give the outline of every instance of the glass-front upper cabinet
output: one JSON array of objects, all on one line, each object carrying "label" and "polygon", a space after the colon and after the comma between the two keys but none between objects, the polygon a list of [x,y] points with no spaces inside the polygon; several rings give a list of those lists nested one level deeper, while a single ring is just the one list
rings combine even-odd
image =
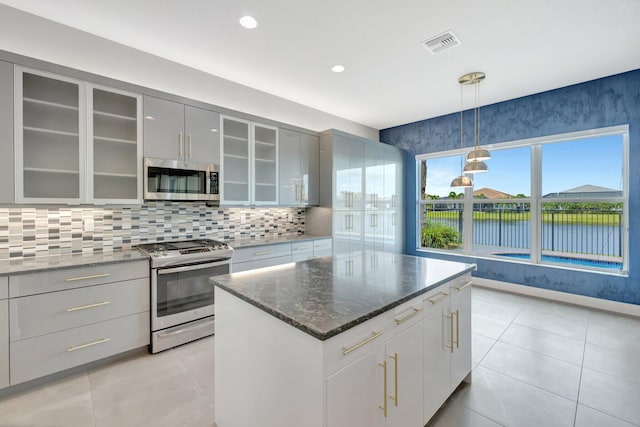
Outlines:
[{"label": "glass-front upper cabinet", "polygon": [[141,162],[142,150],[141,103],[140,96],[41,71],[16,66],[15,71],[15,198],[17,203],[64,203],[69,204],[92,203],[139,204],[142,200]]},{"label": "glass-front upper cabinet", "polygon": [[222,115],[221,120],[222,141],[221,146],[221,170],[222,182],[221,203],[229,205],[273,205],[278,203],[278,128]]},{"label": "glass-front upper cabinet", "polygon": [[84,197],[85,122],[83,115],[85,107],[84,87],[81,81],[34,70],[15,67],[15,125],[16,203],[80,203]]},{"label": "glass-front upper cabinet", "polygon": [[221,147],[221,174],[222,178],[221,195],[221,202],[229,204],[250,204],[250,122],[243,120],[223,116],[221,127],[222,136]]},{"label": "glass-front upper cabinet", "polygon": [[89,137],[87,151],[88,169],[88,199],[98,203],[124,203],[141,199],[142,182],[141,163],[142,149],[141,96],[98,86],[89,86],[88,97],[90,110],[87,133]]},{"label": "glass-front upper cabinet", "polygon": [[278,200],[278,129],[274,127],[253,123],[253,151],[254,155],[253,172],[254,181],[253,194],[253,201],[256,205],[271,204],[277,204]]}]

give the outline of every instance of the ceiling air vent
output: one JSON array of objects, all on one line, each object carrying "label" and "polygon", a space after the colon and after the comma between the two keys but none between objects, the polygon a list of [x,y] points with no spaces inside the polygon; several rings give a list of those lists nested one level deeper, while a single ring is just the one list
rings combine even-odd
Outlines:
[{"label": "ceiling air vent", "polygon": [[436,54],[453,47],[461,44],[460,40],[457,38],[453,32],[450,30],[437,36],[427,40],[422,43],[428,51],[432,54]]}]

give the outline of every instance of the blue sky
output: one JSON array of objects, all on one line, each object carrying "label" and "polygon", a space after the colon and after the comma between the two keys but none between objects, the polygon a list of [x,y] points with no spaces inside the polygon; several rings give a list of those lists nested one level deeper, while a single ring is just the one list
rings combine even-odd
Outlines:
[{"label": "blue sky", "polygon": [[[542,147],[542,194],[561,191],[588,184],[622,190],[622,135],[611,135],[572,141],[546,144]],[[517,148],[492,151],[492,158],[486,162],[490,172],[473,175],[475,190],[486,187],[514,195],[521,193],[530,196],[530,147]],[[451,180],[460,174],[460,156],[431,159],[427,161],[427,193],[445,196],[451,191],[462,192],[462,189],[454,189],[449,187]]]}]

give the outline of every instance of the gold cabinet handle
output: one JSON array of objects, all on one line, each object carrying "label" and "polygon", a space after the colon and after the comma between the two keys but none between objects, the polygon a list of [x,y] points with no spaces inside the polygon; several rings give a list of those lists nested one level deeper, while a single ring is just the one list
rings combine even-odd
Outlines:
[{"label": "gold cabinet handle", "polygon": [[399,363],[398,358],[398,353],[396,352],[395,351],[394,355],[390,356],[389,357],[394,360],[394,376],[395,380],[394,389],[394,396],[390,396],[388,397],[394,401],[394,406],[398,408],[398,367]]},{"label": "gold cabinet handle", "polygon": [[101,302],[87,305],[83,306],[67,308],[65,312],[71,312],[88,309],[91,308],[102,306],[110,304],[110,301],[103,301],[105,302]]},{"label": "gold cabinet handle", "polygon": [[416,308],[412,308],[413,312],[403,318],[397,319],[399,318],[394,319],[395,323],[398,325],[399,325],[405,322],[418,314],[423,311],[423,308],[418,309]]},{"label": "gold cabinet handle", "polygon": [[377,338],[383,334],[383,331],[377,332],[373,331],[369,337],[354,345],[350,347],[342,347],[342,351],[343,355],[347,355],[350,353],[363,346]]},{"label": "gold cabinet handle", "polygon": [[110,341],[110,338],[104,338],[93,342],[81,345],[71,347],[66,350],[67,352],[71,352],[89,347],[100,344]]},{"label": "gold cabinet handle", "polygon": [[67,282],[71,282],[83,280],[87,280],[97,278],[106,277],[110,276],[110,273],[105,273],[101,274],[91,275],[85,276],[66,278],[65,281]]},{"label": "gold cabinet handle", "polygon": [[386,360],[381,363],[378,363],[379,366],[383,368],[384,382],[383,390],[383,394],[384,402],[382,406],[378,405],[379,409],[383,410],[384,416],[386,419],[387,417],[388,410],[387,399],[387,364]]},{"label": "gold cabinet handle", "polygon": [[456,338],[455,345],[456,343],[456,348],[459,348],[459,310],[456,310],[455,314],[456,316]]},{"label": "gold cabinet handle", "polygon": [[461,291],[466,288],[470,286],[474,282],[470,281],[459,287],[454,287],[457,291]]},{"label": "gold cabinet handle", "polygon": [[182,157],[183,155],[183,136],[182,132],[179,132],[179,136],[178,141],[179,142],[178,147],[178,151],[179,157]]},{"label": "gold cabinet handle", "polygon": [[434,305],[446,298],[449,294],[444,292],[441,292],[435,296],[435,297],[427,300]]},{"label": "gold cabinet handle", "polygon": [[451,353],[455,352],[454,351],[454,346],[453,327],[453,313],[449,314],[451,315],[446,316],[450,321],[450,346],[445,346],[448,348],[449,348]]},{"label": "gold cabinet handle", "polygon": [[295,250],[310,250],[313,248],[309,247],[304,247],[305,246],[301,247],[297,247],[293,249]]},{"label": "gold cabinet handle", "polygon": [[191,158],[192,156],[192,136],[190,132],[188,135],[188,157]]},{"label": "gold cabinet handle", "polygon": [[253,254],[256,256],[271,254],[274,252],[272,251],[263,251],[261,252],[257,252]]}]

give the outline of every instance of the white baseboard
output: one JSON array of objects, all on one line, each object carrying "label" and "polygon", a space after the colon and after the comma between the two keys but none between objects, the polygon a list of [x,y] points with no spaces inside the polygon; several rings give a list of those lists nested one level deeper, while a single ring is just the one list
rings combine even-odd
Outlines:
[{"label": "white baseboard", "polygon": [[473,277],[473,285],[492,289],[557,301],[576,305],[638,317],[640,317],[640,305],[619,302],[551,290],[522,285],[488,279]]}]

